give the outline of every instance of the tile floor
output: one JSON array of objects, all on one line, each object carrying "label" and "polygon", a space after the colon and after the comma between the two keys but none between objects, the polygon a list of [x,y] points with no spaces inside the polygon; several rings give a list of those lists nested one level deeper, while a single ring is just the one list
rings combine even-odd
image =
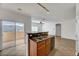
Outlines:
[{"label": "tile floor", "polygon": [[5,49],[1,52],[0,53],[1,56],[25,56],[26,55],[25,50],[26,52],[25,44],[21,44],[23,45],[19,45],[15,47],[12,47]]}]

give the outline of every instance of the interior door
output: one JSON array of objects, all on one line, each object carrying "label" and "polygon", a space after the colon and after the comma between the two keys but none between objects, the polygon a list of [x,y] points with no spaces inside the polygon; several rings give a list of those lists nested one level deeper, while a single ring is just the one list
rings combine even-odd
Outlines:
[{"label": "interior door", "polygon": [[56,36],[61,36],[61,24],[56,24]]}]

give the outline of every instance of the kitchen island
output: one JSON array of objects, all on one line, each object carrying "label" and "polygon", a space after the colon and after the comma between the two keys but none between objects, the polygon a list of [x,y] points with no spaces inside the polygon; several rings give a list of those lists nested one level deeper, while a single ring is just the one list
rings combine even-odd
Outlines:
[{"label": "kitchen island", "polygon": [[[29,38],[29,56],[47,56],[51,51],[52,49],[53,51],[55,43],[54,36],[47,35],[43,35],[43,37],[41,34],[40,36],[34,37]],[[32,36],[32,35],[31,34],[31,36]]]}]

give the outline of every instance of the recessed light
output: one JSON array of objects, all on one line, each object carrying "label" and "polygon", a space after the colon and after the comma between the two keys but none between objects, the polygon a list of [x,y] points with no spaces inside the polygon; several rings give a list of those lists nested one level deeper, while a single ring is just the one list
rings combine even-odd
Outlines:
[{"label": "recessed light", "polygon": [[19,8],[17,10],[21,11],[23,9]]}]

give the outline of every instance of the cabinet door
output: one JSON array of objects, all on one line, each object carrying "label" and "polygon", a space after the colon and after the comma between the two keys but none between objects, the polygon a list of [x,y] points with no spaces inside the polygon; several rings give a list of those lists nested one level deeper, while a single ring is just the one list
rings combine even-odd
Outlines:
[{"label": "cabinet door", "polygon": [[46,55],[48,55],[50,51],[51,46],[50,42],[51,44],[50,39],[47,39],[46,42],[46,47],[45,45],[46,49]]},{"label": "cabinet door", "polygon": [[36,48],[38,48],[37,52],[38,56],[45,56],[45,41],[42,41],[38,43],[38,47]]},{"label": "cabinet door", "polygon": [[30,49],[29,47],[30,51],[28,52],[30,52],[30,56],[37,56],[37,43],[33,41],[30,39]]}]

